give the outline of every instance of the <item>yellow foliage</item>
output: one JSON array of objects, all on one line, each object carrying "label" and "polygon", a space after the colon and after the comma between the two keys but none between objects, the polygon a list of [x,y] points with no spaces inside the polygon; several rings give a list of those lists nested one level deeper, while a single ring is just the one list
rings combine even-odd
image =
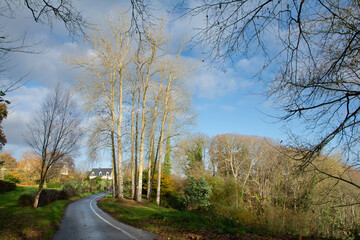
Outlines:
[{"label": "yellow foliage", "polygon": [[[169,175],[162,173],[161,178],[161,191],[160,191],[162,196],[168,195],[170,193],[174,191],[175,191],[175,187],[172,180]],[[154,180],[153,182],[152,189],[156,191],[157,187],[158,174],[156,173],[154,176]],[[147,186],[145,183],[143,188],[146,189],[147,187]]]}]

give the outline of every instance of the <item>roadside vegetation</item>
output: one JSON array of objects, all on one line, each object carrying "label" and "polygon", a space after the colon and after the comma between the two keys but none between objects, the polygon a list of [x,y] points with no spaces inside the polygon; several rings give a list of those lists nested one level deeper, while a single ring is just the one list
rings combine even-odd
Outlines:
[{"label": "roadside vegetation", "polygon": [[237,222],[229,219],[218,217],[199,212],[180,211],[173,209],[161,207],[147,202],[140,203],[127,199],[115,199],[108,197],[101,200],[98,204],[100,208],[107,212],[115,218],[120,221],[139,228],[155,233],[163,239],[238,239],[246,235],[246,228]]},{"label": "roadside vegetation", "polygon": [[38,186],[18,186],[13,190],[0,194],[0,239],[50,239],[58,227],[61,219],[68,204],[81,198],[95,193],[101,191],[108,182],[104,180],[94,179],[90,181],[85,179],[82,183],[79,179],[66,182],[55,189],[45,188],[40,196],[38,208],[33,208],[33,202]]}]

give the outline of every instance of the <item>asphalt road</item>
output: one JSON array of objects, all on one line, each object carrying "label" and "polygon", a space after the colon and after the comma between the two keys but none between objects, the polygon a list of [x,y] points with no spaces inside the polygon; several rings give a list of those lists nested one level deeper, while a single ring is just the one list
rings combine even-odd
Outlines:
[{"label": "asphalt road", "polygon": [[99,193],[84,198],[73,203],[69,204],[61,221],[59,230],[54,235],[53,240],[83,240],[94,239],[99,240],[104,239],[108,240],[117,239],[131,240],[133,239],[144,240],[157,239],[155,234],[124,224],[115,220],[111,216],[99,209],[96,202],[107,194],[105,193]]}]

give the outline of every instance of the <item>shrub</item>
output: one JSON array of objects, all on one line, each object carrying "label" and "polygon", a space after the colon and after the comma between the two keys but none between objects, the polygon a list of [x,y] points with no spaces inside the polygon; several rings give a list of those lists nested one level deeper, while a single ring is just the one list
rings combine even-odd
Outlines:
[{"label": "shrub", "polygon": [[59,195],[60,191],[51,189],[43,189],[40,195],[38,206],[42,206],[47,205],[54,201],[59,200]]},{"label": "shrub", "polygon": [[84,181],[84,183],[83,181],[81,185],[84,191],[91,191],[90,181]]},{"label": "shrub", "polygon": [[105,189],[103,188],[108,186],[108,184],[107,180],[105,180],[101,179],[101,180],[97,182],[96,186],[96,190],[103,190]]},{"label": "shrub", "polygon": [[29,206],[31,207],[34,201],[34,193],[26,193],[28,194],[23,194],[19,197],[18,202],[19,206],[21,207],[25,207]]},{"label": "shrub", "polygon": [[15,190],[16,188],[16,184],[14,183],[0,180],[0,193],[3,193]]},{"label": "shrub", "polygon": [[7,174],[6,176],[5,174],[4,180],[8,182],[14,183],[17,184],[15,183],[20,183],[20,180],[11,174]]},{"label": "shrub", "polygon": [[195,179],[194,177],[188,177],[187,181],[188,185],[185,189],[185,194],[187,198],[187,206],[189,210],[196,209],[200,207],[206,207],[210,206],[210,201],[208,200],[211,194],[211,187],[206,181],[204,177],[200,177],[199,179]]},{"label": "shrub", "polygon": [[67,200],[77,195],[75,191],[72,189],[64,189],[60,191],[58,198],[60,200]]},{"label": "shrub", "polygon": [[171,192],[167,198],[166,198],[169,205],[171,207],[175,209],[182,210],[184,210],[188,204],[187,205],[187,200],[186,196],[183,195],[178,193],[179,192]]},{"label": "shrub", "polygon": [[84,192],[85,190],[81,182],[80,181],[72,180],[73,181],[69,181],[65,183],[64,182],[63,189],[70,189],[74,190],[77,194],[80,194]]}]

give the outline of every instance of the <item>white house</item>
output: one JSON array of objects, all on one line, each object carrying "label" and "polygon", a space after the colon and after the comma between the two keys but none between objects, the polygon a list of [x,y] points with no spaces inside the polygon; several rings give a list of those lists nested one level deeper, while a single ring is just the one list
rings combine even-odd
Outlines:
[{"label": "white house", "polygon": [[112,178],[112,168],[93,168],[89,173],[89,178],[92,179],[98,177],[103,178],[101,179],[106,179],[111,180]]}]

